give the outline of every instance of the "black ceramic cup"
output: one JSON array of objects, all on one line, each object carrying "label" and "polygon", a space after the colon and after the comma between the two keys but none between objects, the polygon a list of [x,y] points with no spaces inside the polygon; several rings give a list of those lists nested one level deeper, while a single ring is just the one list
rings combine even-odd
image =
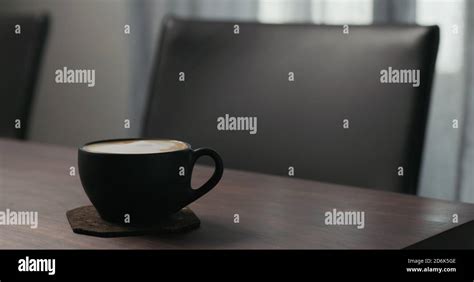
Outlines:
[{"label": "black ceramic cup", "polygon": [[[116,139],[87,143],[78,149],[78,165],[81,182],[88,197],[103,219],[115,223],[137,225],[152,224],[158,222],[165,217],[178,211],[202,196],[216,186],[223,174],[223,163],[221,158],[213,149],[201,148],[193,150],[189,144],[177,140],[156,139],[152,140],[176,142],[184,144],[180,149],[164,152],[128,153],[110,151],[104,152],[89,149],[115,142],[126,142],[147,141],[152,139]],[[215,171],[207,182],[197,189],[191,188],[191,178],[194,165],[197,159],[202,156],[209,156],[215,161]]]}]

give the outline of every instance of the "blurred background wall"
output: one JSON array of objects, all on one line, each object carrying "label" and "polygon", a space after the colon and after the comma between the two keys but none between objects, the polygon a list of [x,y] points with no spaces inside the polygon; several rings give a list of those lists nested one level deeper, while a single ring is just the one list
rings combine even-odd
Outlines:
[{"label": "blurred background wall", "polygon": [[[102,0],[98,1],[22,0],[1,2],[2,12],[48,12],[52,17],[52,24],[41,71],[32,118],[32,124],[28,137],[33,140],[75,146],[90,140],[132,136],[138,136],[148,89],[150,73],[159,35],[161,19],[167,14],[196,18],[257,21],[268,23],[309,22],[320,24],[416,23],[426,25],[438,24],[441,29],[441,39],[426,139],[419,195],[428,197],[474,202],[474,84],[473,77],[474,53],[472,48],[474,41],[474,1],[466,0],[148,0],[122,1]],[[96,87],[87,89],[82,85],[62,85],[54,83],[54,71],[64,66],[75,68],[96,68]],[[127,23],[131,26],[131,33],[127,35],[122,31]],[[132,125],[129,129],[124,128],[124,119],[129,119]],[[459,121],[459,128],[452,128],[454,118]]]},{"label": "blurred background wall", "polygon": [[[124,135],[123,121],[129,114],[130,109],[128,105],[131,81],[130,62],[131,46],[128,38],[124,36],[123,27],[128,11],[124,3],[113,1],[68,1],[46,0],[39,1],[23,0],[1,2],[2,12],[39,13],[49,13],[51,20],[49,32],[43,56],[32,112],[30,130],[27,135],[28,139],[44,142],[77,146],[87,140],[104,138]],[[55,84],[55,70],[65,66],[72,69],[96,69],[96,86],[89,88],[85,85],[75,84]]]}]

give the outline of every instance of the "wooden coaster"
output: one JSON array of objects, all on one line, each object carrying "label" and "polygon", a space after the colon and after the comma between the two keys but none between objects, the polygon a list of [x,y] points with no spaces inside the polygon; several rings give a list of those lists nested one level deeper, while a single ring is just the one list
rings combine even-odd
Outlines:
[{"label": "wooden coaster", "polygon": [[80,207],[66,212],[66,216],[74,233],[100,237],[116,237],[135,236],[149,234],[161,234],[180,233],[193,230],[200,226],[200,220],[190,208],[185,208],[156,225],[143,227],[131,226],[117,224],[105,221],[99,215],[93,205]]}]

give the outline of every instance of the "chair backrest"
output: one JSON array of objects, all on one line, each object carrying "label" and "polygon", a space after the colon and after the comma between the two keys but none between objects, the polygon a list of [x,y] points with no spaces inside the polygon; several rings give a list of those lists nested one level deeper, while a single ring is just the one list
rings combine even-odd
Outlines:
[{"label": "chair backrest", "polygon": [[24,139],[29,122],[28,120],[34,92],[35,84],[38,76],[39,64],[46,37],[48,26],[48,17],[44,15],[40,16],[14,15],[0,15],[0,128],[0,137],[9,137],[13,138]]},{"label": "chair backrest", "polygon": [[[214,22],[176,19],[171,17],[165,20],[154,72],[143,133],[147,137],[164,137],[184,140],[196,147],[209,146],[220,152],[227,167],[377,189],[409,193],[415,193],[419,173],[431,87],[439,39],[439,29],[435,26],[428,27],[412,25],[350,26],[346,34],[344,27],[306,24],[265,24],[238,22]],[[257,127],[252,125],[256,117]]]}]

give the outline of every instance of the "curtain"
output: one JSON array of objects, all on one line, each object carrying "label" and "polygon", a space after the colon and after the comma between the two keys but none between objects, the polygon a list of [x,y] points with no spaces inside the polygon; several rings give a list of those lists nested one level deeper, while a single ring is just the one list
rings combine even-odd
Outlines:
[{"label": "curtain", "polygon": [[461,184],[460,199],[464,201],[474,202],[474,54],[473,50],[474,42],[474,1],[467,1],[465,10],[466,14],[466,25],[465,58],[466,66],[465,75],[466,79],[465,114],[465,121],[464,132],[461,147],[461,175],[460,173]]}]

